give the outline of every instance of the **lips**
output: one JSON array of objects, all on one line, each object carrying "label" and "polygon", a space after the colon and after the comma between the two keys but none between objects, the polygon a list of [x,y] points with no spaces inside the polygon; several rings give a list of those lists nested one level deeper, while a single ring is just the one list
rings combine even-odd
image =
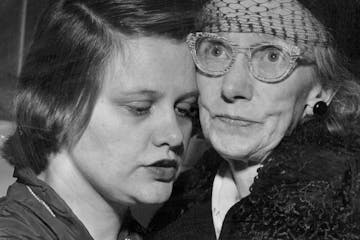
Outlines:
[{"label": "lips", "polygon": [[174,180],[177,174],[177,173],[179,166],[178,162],[175,160],[163,159],[165,160],[160,160],[146,167],[151,174],[152,174],[155,179],[155,180],[163,182],[170,182]]},{"label": "lips", "polygon": [[[253,124],[257,124],[260,123],[260,122],[252,120],[249,118],[243,117],[236,115],[226,114],[228,113],[215,112],[211,110],[210,109],[207,105],[202,102],[200,98],[199,103],[200,109],[203,108],[209,114],[212,119],[218,120],[224,123],[232,125],[244,126],[248,126]],[[220,106],[219,107],[215,107],[215,109],[222,109]]]},{"label": "lips", "polygon": [[256,122],[248,119],[236,116],[233,116],[225,114],[221,114],[219,115],[215,115],[214,118],[226,124],[228,124],[242,127],[246,127],[254,124],[259,122]]}]

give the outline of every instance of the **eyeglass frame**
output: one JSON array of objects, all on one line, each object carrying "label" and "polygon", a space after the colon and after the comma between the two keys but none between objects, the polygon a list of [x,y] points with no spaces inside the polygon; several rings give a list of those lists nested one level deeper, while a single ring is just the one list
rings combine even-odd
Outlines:
[{"label": "eyeglass frame", "polygon": [[[232,67],[236,60],[236,58],[239,53],[243,53],[247,58],[249,71],[254,78],[262,82],[269,83],[277,83],[282,81],[286,79],[294,70],[298,64],[298,59],[303,55],[304,51],[300,47],[293,45],[279,45],[267,43],[261,44],[255,47],[240,47],[238,44],[234,43],[226,38],[214,33],[204,32],[197,32],[188,34],[186,41],[187,44],[190,49],[191,54],[197,68],[203,73],[211,77],[219,77],[225,75]],[[278,46],[287,53],[290,57],[290,68],[278,77],[269,79],[264,77],[259,76],[254,73],[254,68],[252,62],[252,50],[262,46]],[[196,43],[199,39],[206,37],[223,41],[229,44],[233,51],[231,56],[231,60],[224,70],[220,71],[214,71],[212,72],[202,67],[202,66],[197,56]]]}]

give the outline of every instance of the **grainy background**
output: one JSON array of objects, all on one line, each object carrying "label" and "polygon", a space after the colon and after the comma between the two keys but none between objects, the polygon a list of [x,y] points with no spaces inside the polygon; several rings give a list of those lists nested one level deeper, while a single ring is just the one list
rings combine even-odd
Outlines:
[{"label": "grainy background", "polygon": [[[41,13],[46,6],[49,0],[0,0],[0,27],[1,31],[0,36],[0,148],[2,140],[1,137],[10,134],[13,128],[12,117],[12,99],[17,78],[22,65],[23,56],[26,55],[28,49],[32,38],[35,27]],[[7,186],[14,180],[12,177],[12,168],[0,156],[0,197],[6,193]]]}]

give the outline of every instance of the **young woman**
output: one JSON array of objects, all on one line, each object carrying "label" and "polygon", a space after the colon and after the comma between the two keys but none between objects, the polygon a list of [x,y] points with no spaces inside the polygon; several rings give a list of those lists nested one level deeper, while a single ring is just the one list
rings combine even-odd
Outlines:
[{"label": "young woman", "polygon": [[16,132],[5,142],[4,153],[7,160],[15,166],[16,182],[8,188],[7,196],[0,201],[0,239],[138,239],[142,229],[132,222],[128,212],[129,206],[140,203],[161,203],[169,197],[192,132],[192,122],[197,102],[197,90],[195,80],[195,67],[185,41],[186,35],[192,28],[195,5],[191,1],[99,0],[65,0],[52,3],[46,11],[39,25],[20,77],[16,102]]}]

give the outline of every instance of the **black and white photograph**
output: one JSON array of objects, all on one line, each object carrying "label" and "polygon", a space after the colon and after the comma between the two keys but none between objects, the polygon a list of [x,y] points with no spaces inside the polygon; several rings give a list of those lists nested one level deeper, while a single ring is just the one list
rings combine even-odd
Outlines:
[{"label": "black and white photograph", "polygon": [[360,240],[360,0],[0,0],[0,172],[0,240],[293,240]]}]

